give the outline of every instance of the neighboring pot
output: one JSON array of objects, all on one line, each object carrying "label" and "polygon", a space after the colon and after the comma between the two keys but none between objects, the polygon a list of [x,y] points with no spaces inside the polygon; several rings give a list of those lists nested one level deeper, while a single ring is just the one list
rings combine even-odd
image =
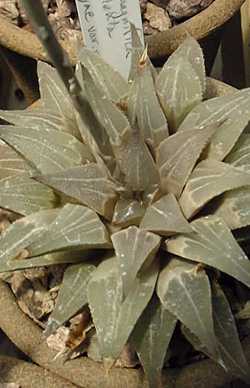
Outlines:
[{"label": "neighboring pot", "polygon": [[[60,359],[54,359],[56,352],[48,348],[47,344],[43,336],[41,329],[26,315],[21,311],[16,302],[15,297],[6,283],[0,281],[0,327],[14,344],[28,356],[34,363],[66,380],[64,386],[61,379],[58,383],[58,388],[69,386],[70,383],[77,387],[90,388],[144,388],[148,387],[141,369],[112,368],[108,373],[102,364],[83,357],[63,363]],[[209,388],[213,388],[220,387],[231,382],[232,378],[219,366],[210,360],[206,359],[189,365],[179,369],[166,369],[163,373],[163,381],[162,388],[191,388],[196,387],[203,388],[207,388],[209,381]],[[234,93],[236,89],[221,82],[207,78],[207,91],[206,98],[209,98]],[[246,357],[250,363],[250,336],[244,340],[243,345]],[[31,367],[30,378],[31,386],[36,388],[37,373],[33,373]],[[54,384],[53,387],[57,388]]]},{"label": "neighboring pot", "polygon": [[[188,34],[192,35],[195,39],[199,40],[204,49],[206,59],[207,69],[209,71],[214,58],[216,54],[219,43],[222,28],[227,21],[238,11],[245,0],[215,0],[209,7],[186,21],[166,31],[157,33],[147,38],[149,56],[154,59],[160,59],[168,57],[178,46],[185,38]],[[0,17],[0,44],[5,47],[20,54],[39,60],[49,61],[36,35],[30,32],[20,28],[10,23],[7,19]],[[61,43],[69,54],[72,63],[76,63],[76,48],[72,46],[69,42],[63,41]]]}]

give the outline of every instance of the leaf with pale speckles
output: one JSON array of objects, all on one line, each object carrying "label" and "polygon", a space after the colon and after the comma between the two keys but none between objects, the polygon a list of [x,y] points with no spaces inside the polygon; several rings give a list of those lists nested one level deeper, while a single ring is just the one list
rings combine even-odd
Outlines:
[{"label": "leaf with pale speckles", "polygon": [[157,151],[157,162],[159,169],[162,189],[166,192],[170,192],[179,197],[201,153],[211,138],[215,130],[215,126],[210,126],[203,130],[193,130],[181,132],[178,132],[165,140],[161,143]]},{"label": "leaf with pale speckles", "polygon": [[200,80],[192,66],[188,60],[184,58],[172,58],[170,57],[162,69],[157,78],[156,83],[157,92],[166,115],[172,131],[176,131],[178,127],[185,117],[193,108],[197,104],[202,100],[202,90]]},{"label": "leaf with pale speckles", "polygon": [[156,296],[154,296],[137,323],[133,332],[130,338],[130,340],[134,347],[139,357],[151,388],[157,387],[161,380],[161,371],[163,367],[165,356],[177,322],[177,320],[169,311],[165,309]]},{"label": "leaf with pale speckles", "polygon": [[30,176],[33,171],[32,167],[16,152],[16,151],[6,144],[0,144],[0,179],[5,179],[5,178],[17,175],[22,175],[24,174],[28,176],[29,174]]},{"label": "leaf with pale speckles", "polygon": [[65,270],[64,275],[56,303],[52,313],[49,318],[45,333],[47,336],[49,335],[71,318],[85,305],[87,304],[87,285],[89,280],[92,273],[96,268],[94,265],[86,263],[79,263],[81,264],[71,265]]},{"label": "leaf with pale speckles", "polygon": [[0,207],[5,208],[14,212],[18,213],[22,215],[27,215],[39,211],[43,209],[49,209],[54,207],[59,203],[58,199],[50,188],[23,175],[18,175],[1,180],[0,191]]},{"label": "leaf with pale speckles", "polygon": [[203,93],[205,92],[206,86],[206,77],[204,59],[203,53],[201,48],[198,42],[191,36],[190,36],[185,39],[183,43],[181,43],[171,56],[171,58],[184,58],[188,60],[191,64],[193,68],[198,76],[199,77],[202,88]]},{"label": "leaf with pale speckles", "polygon": [[114,224],[120,225],[124,227],[126,226],[133,225],[138,225],[143,216],[145,212],[145,209],[144,204],[136,200],[123,198],[120,198],[117,202],[114,211],[112,222]]},{"label": "leaf with pale speckles", "polygon": [[157,285],[157,293],[164,307],[168,310],[178,319],[193,332],[208,349],[215,359],[219,358],[217,343],[214,332],[212,312],[211,293],[209,280],[204,270],[200,270],[196,264],[186,262],[174,257],[165,267],[160,274]]},{"label": "leaf with pale speckles", "polygon": [[219,161],[208,159],[199,163],[192,173],[180,198],[180,204],[184,214],[187,218],[191,218],[193,216],[207,203],[214,198],[223,193],[230,190],[250,185],[250,174],[240,169]]},{"label": "leaf with pale speckles", "polygon": [[72,101],[66,88],[59,75],[56,70],[51,66],[43,62],[38,62],[37,71],[38,69],[39,86],[41,97],[41,102],[43,107],[47,110],[51,110],[64,119],[67,131],[78,138],[81,138],[76,120],[75,112]]},{"label": "leaf with pale speckles", "polygon": [[53,174],[37,176],[35,179],[72,198],[83,204],[88,206],[95,211],[107,218],[111,217],[113,213],[113,210],[116,200],[115,184],[111,181],[101,167],[94,163],[90,163],[83,166],[75,167]]},{"label": "leaf with pale speckles", "polygon": [[125,299],[123,299],[122,281],[118,271],[118,262],[116,257],[103,261],[94,272],[88,284],[88,298],[90,309],[96,330],[102,356],[108,361],[117,359],[128,339],[136,323],[152,296],[154,289],[158,273],[158,263],[154,262],[149,269],[136,278],[136,281]]},{"label": "leaf with pale speckles", "polygon": [[250,89],[247,89],[228,95],[210,99],[199,104],[188,114],[178,129],[178,131],[194,129],[201,129],[209,125],[221,123],[212,138],[206,153],[206,157],[222,161],[226,157],[233,147],[247,125],[250,118]]},{"label": "leaf with pale speckles", "polygon": [[132,226],[113,234],[111,237],[118,261],[119,274],[122,280],[124,297],[126,297],[133,286],[137,275],[143,265],[149,265],[155,257],[157,251],[160,245],[160,237],[152,233],[142,230],[135,226]]},{"label": "leaf with pale speckles", "polygon": [[230,164],[234,166],[235,167],[240,167],[244,169],[245,171],[249,171],[250,173],[250,134],[248,133],[245,134],[243,133],[228,156],[226,157],[225,162]]},{"label": "leaf with pale speckles", "polygon": [[239,377],[248,383],[250,383],[250,367],[247,362],[241,345],[234,318],[233,314],[230,307],[229,303],[224,294],[221,288],[218,285],[214,287],[213,298],[212,297],[213,306],[213,311],[215,330],[222,359],[226,370],[228,370],[236,376]]},{"label": "leaf with pale speckles", "polygon": [[250,187],[243,187],[238,189],[232,190],[219,197],[216,203],[216,208],[213,212],[213,214],[223,219],[226,223],[230,229],[236,229],[244,227],[250,225]]},{"label": "leaf with pale speckles", "polygon": [[132,99],[134,114],[137,119],[138,126],[142,134],[145,141],[151,144],[156,148],[164,140],[168,137],[168,124],[155,91],[154,82],[151,70],[149,66],[147,66],[147,60],[144,59],[145,63],[139,67],[138,74],[134,81],[135,85],[132,85],[135,91],[135,96],[133,95],[134,100]]},{"label": "leaf with pale speckles", "polygon": [[51,252],[70,249],[81,249],[106,248],[110,246],[108,234],[106,228],[94,211],[86,207],[79,205],[67,204],[59,211],[57,216],[51,224],[47,227],[47,231],[41,236],[41,238],[29,246],[29,251],[31,256],[36,256]]},{"label": "leaf with pale speckles", "polygon": [[192,232],[192,230],[182,213],[179,205],[174,195],[173,194],[169,194],[164,196],[159,200],[155,202],[147,208],[146,212],[140,224],[140,228],[148,230],[157,233],[161,235],[166,236],[172,235],[176,233],[187,233]]},{"label": "leaf with pale speckles", "polygon": [[16,150],[39,171],[44,174],[56,172],[92,161],[94,160],[87,146],[83,144],[73,136],[71,134],[58,131],[50,128],[44,129],[38,129],[6,125],[8,126],[0,126],[0,138]]},{"label": "leaf with pale speckles", "polygon": [[250,261],[238,244],[225,222],[215,216],[209,216],[195,220],[190,224],[194,231],[192,234],[182,235],[169,239],[166,243],[167,251],[174,254],[215,268],[231,276],[240,281],[249,287],[250,285]]},{"label": "leaf with pale speckles", "polygon": [[91,50],[85,47],[82,47],[79,53],[79,58],[81,63],[84,67],[90,74],[95,84],[98,88],[100,92],[104,95],[111,101],[118,102],[127,96],[129,87],[126,81],[117,70],[113,69],[113,67],[103,60],[101,56],[95,53]]}]

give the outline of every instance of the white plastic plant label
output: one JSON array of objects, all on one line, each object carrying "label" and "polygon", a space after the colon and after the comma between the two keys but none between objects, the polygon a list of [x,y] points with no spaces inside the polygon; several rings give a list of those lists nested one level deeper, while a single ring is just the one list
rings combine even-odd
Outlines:
[{"label": "white plastic plant label", "polygon": [[130,23],[134,24],[143,42],[143,34],[139,0],[76,0],[77,8],[86,46],[97,52],[103,57],[105,61],[109,63],[115,68],[126,78],[128,77],[131,60],[131,38]]}]

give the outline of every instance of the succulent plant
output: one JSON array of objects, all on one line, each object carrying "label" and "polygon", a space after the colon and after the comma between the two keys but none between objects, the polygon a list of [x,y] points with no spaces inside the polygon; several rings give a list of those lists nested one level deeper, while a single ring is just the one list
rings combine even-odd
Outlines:
[{"label": "succulent plant", "polygon": [[85,48],[80,51],[76,74],[82,88],[85,102],[81,116],[77,113],[65,88],[54,69],[45,63],[38,64],[41,100],[36,108],[19,111],[0,111],[0,118],[6,122],[0,126],[0,179],[0,206],[16,213],[18,218],[2,234],[0,242],[0,273],[57,264],[67,264],[56,305],[48,321],[47,333],[53,332],[71,318],[85,306],[89,306],[103,360],[109,364],[118,358],[127,342],[134,346],[152,388],[159,380],[168,346],[178,324],[183,334],[196,349],[200,350],[233,374],[249,382],[249,369],[242,349],[233,314],[224,290],[225,278],[232,278],[246,286],[250,287],[250,262],[231,231],[250,225],[250,136],[246,130],[250,117],[250,89],[206,100],[206,82],[202,52],[198,43],[190,37],[176,50],[158,73],[154,68],[135,35],[129,83],[96,54]]}]

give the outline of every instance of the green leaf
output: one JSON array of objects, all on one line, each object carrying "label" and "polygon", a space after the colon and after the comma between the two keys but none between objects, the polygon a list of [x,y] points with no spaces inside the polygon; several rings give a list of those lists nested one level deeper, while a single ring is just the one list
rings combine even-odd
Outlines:
[{"label": "green leaf", "polygon": [[114,224],[123,226],[123,227],[131,225],[139,225],[140,222],[145,212],[145,208],[143,204],[141,202],[134,200],[124,198],[120,198],[117,202],[114,211],[112,222]]},{"label": "green leaf", "polygon": [[72,168],[59,173],[34,177],[35,179],[78,201],[83,204],[88,206],[100,214],[107,218],[112,218],[113,210],[116,200],[115,185],[109,179],[101,167],[93,163],[91,163],[86,165]]},{"label": "green leaf", "polygon": [[249,171],[250,173],[250,134],[246,133],[246,134],[243,133],[228,156],[226,157],[225,161],[230,164],[231,164],[235,167],[239,167],[244,168],[245,171]]},{"label": "green leaf", "polygon": [[70,251],[66,252],[57,252],[56,253],[39,256],[34,258],[18,259],[0,263],[0,273],[21,270],[43,267],[58,265],[73,263],[81,263],[85,260],[91,259],[91,253],[88,251]]},{"label": "green leaf", "polygon": [[46,253],[60,250],[73,249],[105,248],[110,247],[109,237],[106,228],[94,211],[84,206],[67,204],[61,209],[53,222],[48,225],[47,230],[41,237],[39,240],[29,246],[29,251],[31,256],[41,255]]},{"label": "green leaf", "polygon": [[30,175],[33,171],[33,170],[29,164],[14,150],[6,144],[0,144],[0,180],[9,177],[17,175]]},{"label": "green leaf", "polygon": [[118,102],[119,101],[127,96],[129,87],[126,81],[120,74],[120,73],[102,59],[100,55],[95,53],[91,50],[84,47],[80,49],[79,58],[81,63],[90,74],[93,79],[94,83],[98,88],[102,94],[106,96],[110,101]]},{"label": "green leaf", "polygon": [[0,125],[0,138],[21,154],[24,158],[28,160],[43,174],[52,173],[93,161],[93,158],[87,146],[83,144],[73,136],[68,133],[60,132],[56,130],[48,128],[46,129],[39,129],[20,127],[18,126]]},{"label": "green leaf", "polygon": [[229,95],[213,98],[203,102],[195,107],[186,117],[180,126],[178,130],[201,129],[209,125],[212,125],[218,123],[222,123],[215,133],[210,143],[207,153],[207,157],[221,161],[226,157],[231,150],[246,126],[250,118],[250,112],[249,108],[250,100],[250,89],[245,89],[244,91],[240,91]]},{"label": "green leaf", "polygon": [[100,92],[95,84],[93,80],[86,69],[84,78],[85,84],[86,92],[88,96],[88,100],[96,116],[105,129],[112,145],[120,145],[130,130],[130,125],[126,116],[122,112],[113,102],[102,96]]},{"label": "green leaf", "polygon": [[157,151],[157,163],[159,167],[161,182],[161,186],[164,192],[170,192],[179,197],[202,151],[213,135],[215,128],[212,126],[202,130],[193,130],[176,133],[165,140],[161,143]]},{"label": "green leaf", "polygon": [[205,93],[206,85],[206,77],[204,59],[203,53],[201,47],[197,41],[197,40],[190,36],[185,39],[183,43],[179,45],[179,47],[175,50],[171,56],[171,59],[175,59],[176,60],[180,58],[182,58],[188,60],[192,66],[199,78],[202,88],[203,93]]},{"label": "green leaf", "polygon": [[225,192],[237,188],[250,185],[250,174],[240,169],[219,161],[208,159],[199,163],[192,173],[180,198],[180,204],[184,214],[188,219],[195,215],[198,211],[212,199]]},{"label": "green leaf", "polygon": [[17,221],[12,224],[5,230],[1,236],[0,241],[0,265],[7,265],[8,261],[15,258],[28,246],[39,237],[43,233],[44,229],[43,227],[36,227],[32,224],[25,222],[25,218],[24,218]]},{"label": "green leaf", "polygon": [[51,189],[47,187],[42,184],[24,176],[16,176],[8,178],[1,180],[0,193],[0,207],[5,208],[14,212],[18,213],[22,215],[27,215],[39,211],[43,209],[49,209],[54,207],[58,204],[58,200]]},{"label": "green leaf", "polygon": [[232,190],[226,193],[218,198],[216,210],[213,211],[213,214],[224,220],[227,225],[230,229],[236,229],[244,227],[250,225],[250,187],[243,187],[238,189]]},{"label": "green leaf", "polygon": [[58,72],[53,67],[49,65],[44,62],[38,62],[37,70],[38,70],[39,85],[42,103],[43,107],[47,110],[52,110],[56,114],[64,119],[65,123],[65,127],[67,127],[67,131],[76,137],[81,138],[76,120],[75,111],[71,99],[67,90],[65,86],[59,76]]},{"label": "green leaf", "polygon": [[97,269],[93,274],[88,284],[88,300],[93,320],[97,331],[97,335],[102,355],[105,359],[112,360],[117,359],[128,339],[136,323],[152,296],[154,289],[158,273],[158,263],[156,262],[144,273],[137,277],[136,282],[123,302],[122,281],[118,273],[118,265],[117,258],[111,258],[101,263]]},{"label": "green leaf", "polygon": [[164,196],[159,200],[155,202],[147,208],[146,212],[140,224],[140,228],[152,231],[164,236],[168,236],[177,233],[188,233],[193,231],[189,224],[184,217],[179,206],[178,202],[173,194],[169,194]]},{"label": "green leaf", "polygon": [[115,251],[116,256],[118,260],[119,274],[122,280],[124,297],[126,297],[133,286],[138,273],[143,265],[149,265],[154,259],[160,244],[160,237],[152,233],[142,230],[135,226],[132,226],[113,234],[111,238]]},{"label": "green leaf", "polygon": [[144,64],[139,68],[138,75],[135,79],[134,83],[138,84],[134,86],[136,93],[135,100],[135,112],[137,119],[138,126],[142,134],[145,141],[157,147],[164,140],[168,137],[168,126],[167,121],[157,97],[153,78],[151,70],[149,66],[147,66],[147,59]]},{"label": "green leaf", "polygon": [[250,367],[247,362],[244,354],[242,349],[234,318],[229,304],[221,288],[217,285],[213,293],[213,311],[215,330],[222,359],[225,369],[234,375],[242,379],[248,383],[250,383]]},{"label": "green leaf", "polygon": [[130,340],[134,347],[138,355],[143,368],[149,382],[149,387],[154,388],[160,386],[161,378],[161,371],[163,367],[165,356],[177,322],[176,318],[160,304],[157,297],[153,297],[151,301],[144,311],[136,325],[134,330],[131,335]]},{"label": "green leaf", "polygon": [[166,243],[167,251],[179,256],[213,267],[231,276],[240,281],[249,287],[250,285],[250,262],[245,254],[238,244],[224,221],[214,216],[208,216],[196,220],[191,223],[194,233],[186,235],[182,235],[169,239]]},{"label": "green leaf", "polygon": [[170,57],[162,69],[157,78],[156,83],[157,92],[172,130],[175,131],[188,113],[202,100],[202,92],[200,80],[192,66],[187,59],[181,57],[179,58],[172,58]]},{"label": "green leaf", "polygon": [[92,273],[96,268],[94,265],[86,263],[79,263],[81,264],[71,265],[65,270],[63,279],[56,302],[56,304],[49,318],[47,326],[45,332],[46,336],[50,335],[53,332],[76,314],[83,306],[87,304],[87,285],[89,280]]},{"label": "green leaf", "polygon": [[133,132],[128,135],[127,140],[126,138],[120,146],[114,147],[114,152],[116,156],[116,159],[121,171],[124,175],[124,179],[127,185],[127,188],[132,191],[144,191],[155,184],[159,182],[159,176],[157,168],[155,163],[153,159],[147,146],[143,140],[137,127]]},{"label": "green leaf", "polygon": [[212,313],[211,292],[209,280],[204,270],[200,270],[197,266],[192,263],[188,263],[179,259],[172,259],[162,271],[159,277],[157,287],[157,293],[164,307],[169,311],[196,335],[214,357],[218,360],[218,350],[214,330]]},{"label": "green leaf", "polygon": [[67,127],[65,127],[65,123],[62,117],[55,113],[49,110],[44,109],[39,107],[39,108],[26,109],[22,110],[10,110],[12,111],[4,110],[0,110],[0,118],[12,124],[28,128],[34,128],[38,130],[43,129],[41,130],[52,129],[60,131],[67,131]]}]

